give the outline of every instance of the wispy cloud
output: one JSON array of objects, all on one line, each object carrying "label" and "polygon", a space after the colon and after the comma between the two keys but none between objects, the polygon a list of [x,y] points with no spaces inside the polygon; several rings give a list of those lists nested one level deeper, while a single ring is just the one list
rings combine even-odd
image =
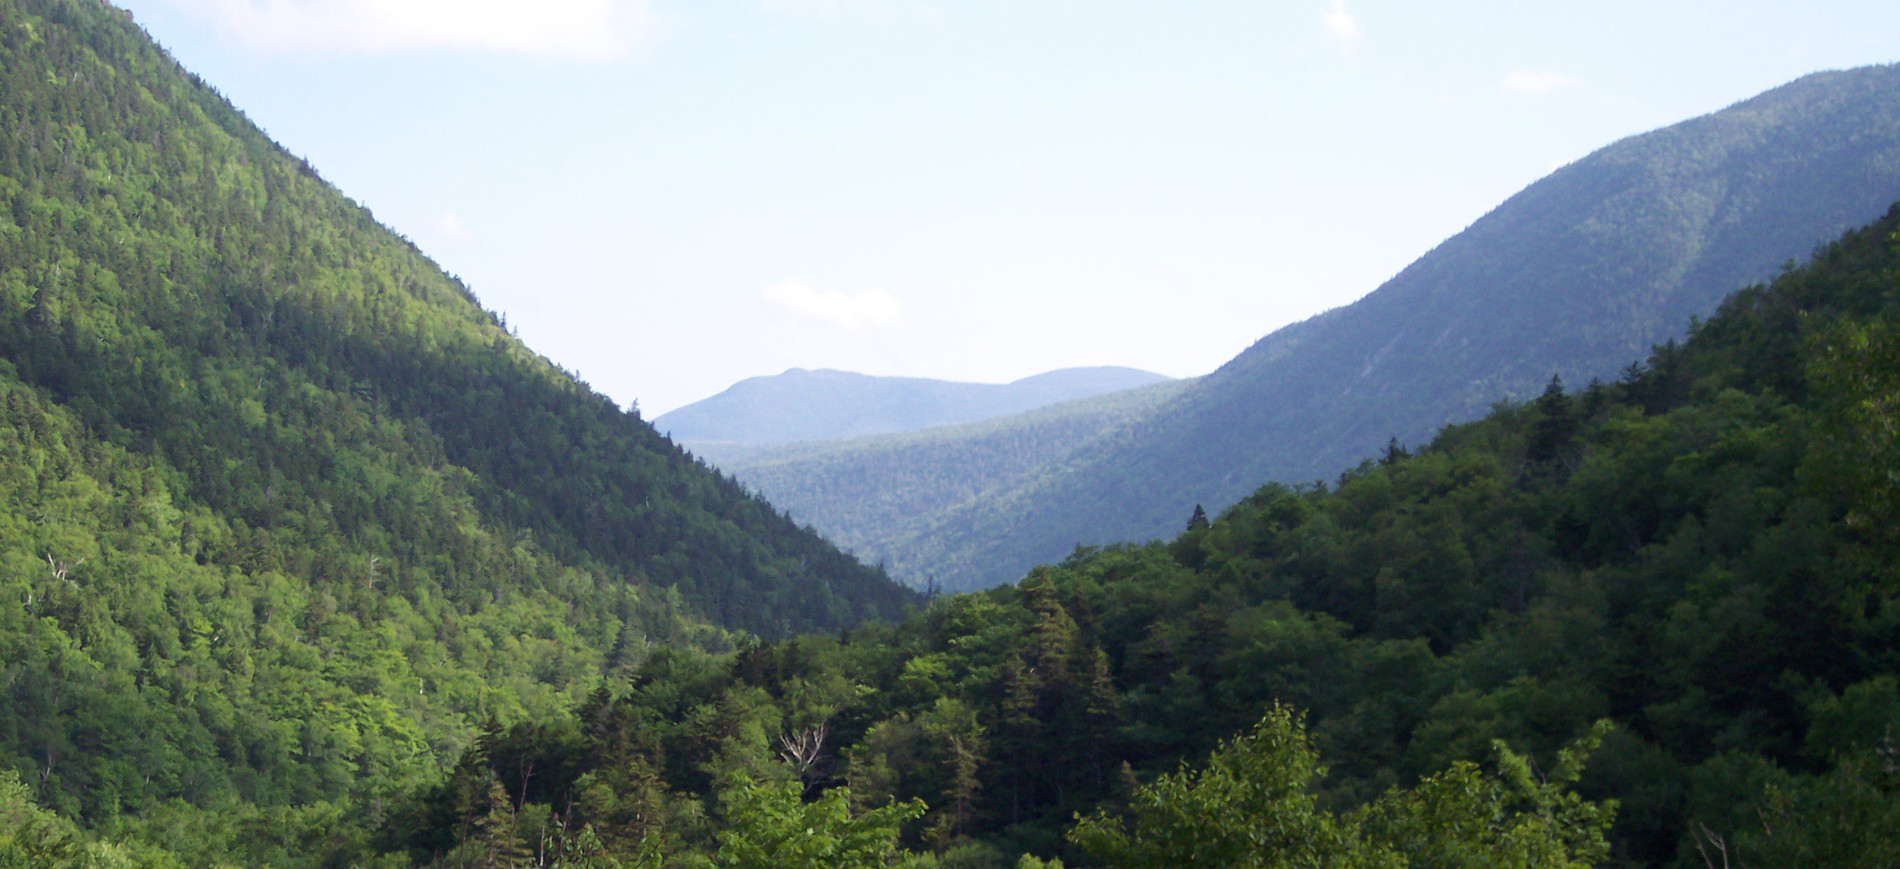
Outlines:
[{"label": "wispy cloud", "polygon": [[1355,19],[1347,9],[1345,0],[1328,0],[1327,6],[1322,15],[1322,20],[1329,31],[1344,43],[1349,44],[1357,42],[1362,35]]},{"label": "wispy cloud", "polygon": [[762,7],[768,11],[777,12],[834,15],[840,11],[841,5],[839,0],[762,0]]},{"label": "wispy cloud", "polygon": [[208,19],[242,42],[262,50],[314,53],[381,53],[420,49],[451,49],[583,59],[602,59],[620,55],[649,34],[652,27],[647,0],[169,0],[182,9]]},{"label": "wispy cloud", "polygon": [[456,241],[462,241],[472,239],[474,234],[461,220],[456,213],[451,211],[446,213],[436,221],[434,228],[445,238]]},{"label": "wispy cloud", "polygon": [[850,13],[907,11],[929,13],[929,4],[912,0],[906,3],[895,0],[760,0],[760,7],[770,13],[812,15],[830,17]]},{"label": "wispy cloud", "polygon": [[1527,94],[1543,93],[1577,85],[1581,82],[1577,77],[1549,71],[1517,70],[1505,75],[1500,85],[1503,90],[1514,93]]},{"label": "wispy cloud", "polygon": [[799,315],[828,322],[847,330],[895,322],[901,312],[901,306],[897,299],[880,289],[850,294],[835,290],[817,290],[802,281],[788,281],[765,289],[762,295],[766,300]]}]

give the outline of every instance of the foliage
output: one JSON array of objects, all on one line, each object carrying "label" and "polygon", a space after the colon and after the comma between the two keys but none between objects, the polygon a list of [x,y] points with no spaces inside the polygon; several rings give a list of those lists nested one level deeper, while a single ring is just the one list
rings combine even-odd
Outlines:
[{"label": "foliage", "polygon": [[1485,866],[1518,869],[1576,869],[1600,865],[1610,854],[1605,836],[1615,812],[1615,802],[1593,803],[1570,790],[1582,776],[1584,761],[1610,729],[1607,721],[1599,723],[1587,736],[1557,752],[1555,765],[1547,779],[1537,774],[1530,759],[1511,751],[1501,740],[1493,742],[1499,768],[1497,777],[1483,775],[1476,764],[1463,760],[1421,782],[1408,792],[1390,791],[1362,814],[1369,838],[1401,857],[1403,865],[1415,867]]},{"label": "foliage", "polygon": [[1068,836],[1105,865],[1130,869],[1171,869],[1184,866],[1275,867],[1370,867],[1399,865],[1369,846],[1353,827],[1319,808],[1309,785],[1324,772],[1290,710],[1277,706],[1253,731],[1217,748],[1201,770],[1182,769],[1136,790],[1125,821],[1100,814],[1082,819]]},{"label": "foliage", "polygon": [[1218,746],[1204,768],[1168,774],[1136,790],[1125,820],[1100,813],[1080,820],[1068,837],[1104,865],[1129,869],[1192,866],[1277,867],[1376,867],[1486,866],[1549,869],[1597,866],[1609,852],[1604,836],[1615,807],[1588,802],[1567,789],[1580,777],[1584,756],[1595,748],[1608,723],[1599,723],[1594,735],[1559,752],[1556,768],[1548,781],[1534,776],[1529,760],[1497,741],[1499,775],[1487,776],[1473,763],[1462,761],[1404,791],[1395,788],[1370,805],[1341,818],[1321,808],[1311,786],[1324,772],[1301,724],[1288,708],[1276,706],[1250,733]]},{"label": "foliage", "polygon": [[[1759,865],[1794,866],[1828,869],[1897,864],[1900,859],[1900,754],[1889,739],[1882,747],[1849,756],[1827,775],[1784,788],[1770,787],[1761,813],[1759,830],[1744,831],[1737,838],[1736,857],[1745,855]],[[1719,847],[1720,839],[1712,836],[1710,844]]]},{"label": "foliage", "polygon": [[552,718],[585,698],[604,676],[638,665],[651,643],[729,649],[745,631],[774,636],[896,616],[914,598],[680,451],[639,419],[524,347],[465,287],[267,138],[210,88],[178,67],[119,10],[95,0],[0,1],[0,358],[0,766],[20,771],[45,810],[197,855],[248,853],[255,863],[360,853],[387,810],[465,750],[481,722]]},{"label": "foliage", "polygon": [[185,866],[174,856],[156,848],[126,846],[92,840],[79,831],[72,823],[35,805],[29,790],[12,770],[0,771],[0,869],[131,869],[137,867],[160,869]]},{"label": "foliage", "polygon": [[923,814],[924,804],[914,800],[869,810],[853,817],[848,788],[833,788],[811,803],[801,801],[802,784],[794,782],[770,784],[739,782],[726,791],[726,810],[733,823],[718,835],[720,846],[711,864],[722,869],[883,869],[898,854],[897,841],[900,825]]}]

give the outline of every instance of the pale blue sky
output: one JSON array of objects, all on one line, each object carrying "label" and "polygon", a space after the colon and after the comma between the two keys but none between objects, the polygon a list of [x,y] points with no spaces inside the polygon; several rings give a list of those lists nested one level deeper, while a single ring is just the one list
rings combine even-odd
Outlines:
[{"label": "pale blue sky", "polygon": [[1272,329],[1355,299],[1537,177],[1616,139],[1714,110],[1812,71],[1900,60],[1900,2],[1374,2],[1367,0],[1148,3],[958,0],[520,0],[117,0],[170,49],[281,142],[467,282],[532,345],[623,403],[637,399],[649,417],[753,376],[797,366],[996,382],[1071,365],[1122,364],[1182,377],[1208,372]]}]

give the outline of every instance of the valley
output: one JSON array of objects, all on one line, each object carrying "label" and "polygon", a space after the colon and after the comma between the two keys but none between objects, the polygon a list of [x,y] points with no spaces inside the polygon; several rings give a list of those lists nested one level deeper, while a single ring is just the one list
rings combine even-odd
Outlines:
[{"label": "valley", "polygon": [[1860,867],[1900,862],[1900,409],[1900,66],[1817,73],[1710,115],[1615,143],[1536,182],[1357,302],[1274,332],[1208,376],[1178,380],[1128,368],[1066,369],[1004,385],[793,370],[648,421],[527,345],[469,289],[161,49],[123,10],[95,0],[0,0],[0,803],[0,867],[1181,867],[1185,866]]}]

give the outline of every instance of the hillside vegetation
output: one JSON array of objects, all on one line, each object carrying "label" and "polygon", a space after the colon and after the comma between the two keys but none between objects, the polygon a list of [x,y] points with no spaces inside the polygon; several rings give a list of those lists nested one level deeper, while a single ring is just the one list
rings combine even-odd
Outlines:
[{"label": "hillside vegetation", "polygon": [[546,716],[584,697],[605,673],[637,664],[652,643],[725,649],[746,632],[778,636],[897,616],[913,597],[686,455],[643,422],[524,347],[458,283],[269,140],[215,93],[170,61],[123,13],[95,0],[0,1],[0,431],[0,761],[19,772],[43,807],[99,825],[173,806],[335,806],[388,794],[433,774],[487,721]]},{"label": "hillside vegetation", "polygon": [[1017,580],[1033,565],[1059,559],[1077,544],[1141,541],[1170,535],[1197,504],[1223,509],[1268,481],[1291,483],[1330,478],[1395,437],[1420,443],[1446,424],[1477,418],[1499,400],[1533,398],[1555,372],[1572,384],[1610,378],[1654,344],[1682,335],[1694,316],[1708,316],[1724,296],[1808,256],[1816,246],[1877,217],[1900,195],[1900,65],[1811,75],[1716,113],[1621,141],[1558,170],[1514,196],[1361,300],[1269,335],[1169,403],[1005,486],[988,486],[970,502],[898,524],[835,526],[818,519],[838,514],[831,473],[847,478],[858,471],[823,464],[761,485],[781,505],[862,551],[888,553],[891,573],[915,585],[933,576],[948,589],[976,588]]}]

